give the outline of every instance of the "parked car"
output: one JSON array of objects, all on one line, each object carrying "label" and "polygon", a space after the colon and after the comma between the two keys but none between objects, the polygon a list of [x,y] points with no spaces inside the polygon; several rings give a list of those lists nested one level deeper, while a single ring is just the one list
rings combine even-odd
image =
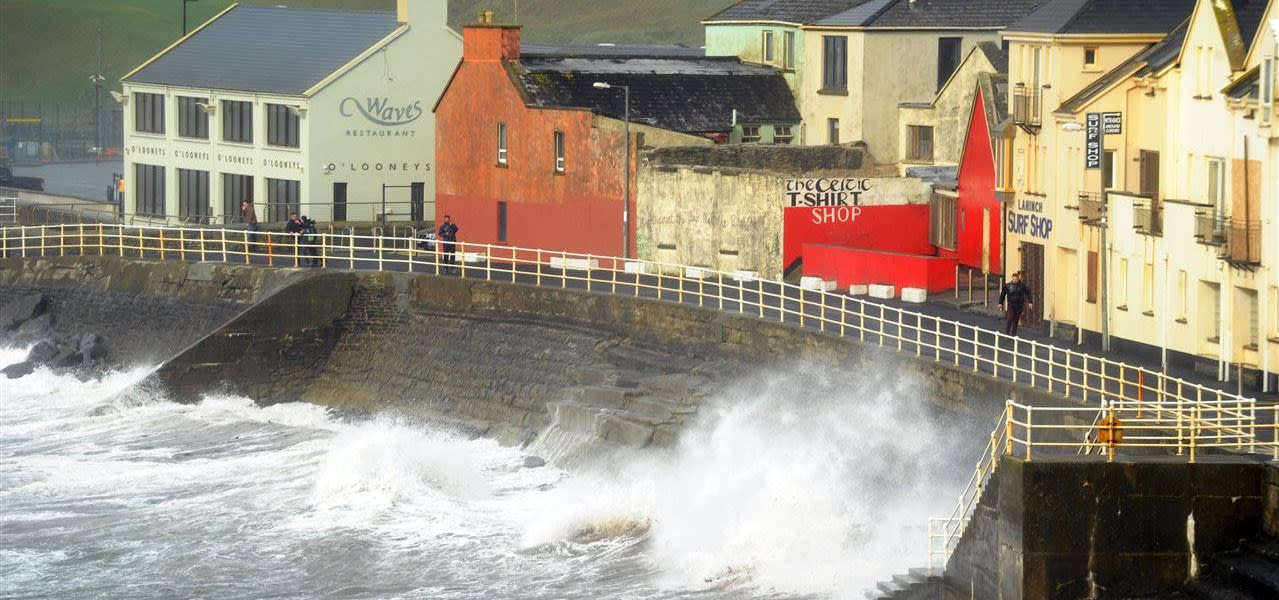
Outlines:
[{"label": "parked car", "polygon": [[7,188],[12,188],[36,191],[44,191],[44,178],[34,177],[16,176],[12,174],[11,168],[6,166],[0,166],[0,187]]}]

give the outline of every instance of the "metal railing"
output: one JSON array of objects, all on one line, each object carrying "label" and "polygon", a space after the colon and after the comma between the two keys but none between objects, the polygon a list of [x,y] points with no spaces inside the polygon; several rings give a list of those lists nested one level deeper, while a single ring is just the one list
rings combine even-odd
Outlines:
[{"label": "metal railing", "polygon": [[1133,204],[1134,216],[1134,227],[1140,233],[1156,236],[1162,235],[1163,223],[1163,210],[1156,199],[1145,198]]},{"label": "metal railing", "polygon": [[1259,220],[1230,219],[1226,226],[1226,241],[1223,258],[1237,263],[1256,264],[1261,263],[1261,225]]},{"label": "metal railing", "polygon": [[[1235,451],[1279,453],[1272,431],[1257,424],[1255,400],[1133,365],[938,317],[831,292],[809,290],[781,281],[766,281],[745,272],[730,273],[677,264],[530,248],[457,242],[450,253],[420,248],[413,228],[360,235],[353,230],[321,232],[309,240],[285,233],[206,228],[151,227],[102,224],[73,224],[0,228],[0,257],[61,256],[114,256],[153,260],[200,261],[294,267],[310,262],[326,268],[388,270],[440,274],[454,269],[461,277],[647,298],[702,307],[777,322],[875,345],[1083,402],[1080,408],[1049,409],[1009,403],[969,484],[942,530],[946,555],[957,541],[986,480],[998,465],[998,453],[1021,453],[1029,460],[1037,449],[1079,448],[1085,436],[1062,436],[1094,428],[1099,403],[1110,399],[1122,411],[1136,411],[1132,418],[1121,412],[1129,436],[1110,450],[1171,451],[1195,461],[1201,449],[1232,447]],[[1072,410],[1083,415],[1064,425]],[[1056,415],[1047,422],[1037,415]]]},{"label": "metal railing", "polygon": [[1103,199],[1101,194],[1088,192],[1081,192],[1078,196],[1078,201],[1079,219],[1086,223],[1098,223],[1105,215],[1105,211]]},{"label": "metal railing", "polygon": [[17,197],[0,197],[0,225],[12,225],[17,223]]},{"label": "metal railing", "polygon": [[1037,88],[1029,88],[1022,84],[1016,84],[1012,94],[1013,115],[1014,123],[1020,126],[1038,128],[1041,124],[1042,91]]},{"label": "metal railing", "polygon": [[[948,516],[930,518],[928,524],[929,569],[935,571],[943,568],[962,537],[1003,455],[1030,461],[1037,455],[1061,453],[1090,455],[1101,452],[1112,462],[1120,452],[1176,454],[1194,463],[1204,452],[1225,451],[1254,453],[1263,452],[1275,461],[1279,459],[1279,405],[1261,407],[1251,398],[1226,398],[1199,402],[1135,402],[1128,400],[1103,401],[1102,408],[1035,406],[1008,401],[970,479],[952,512]],[[1272,418],[1268,423],[1257,420],[1258,411],[1269,411]],[[1269,443],[1260,441],[1267,436],[1271,437]]]},{"label": "metal railing", "polygon": [[1200,243],[1213,246],[1224,246],[1227,238],[1227,220],[1217,215],[1215,210],[1207,210],[1197,210],[1195,214],[1195,237]]}]

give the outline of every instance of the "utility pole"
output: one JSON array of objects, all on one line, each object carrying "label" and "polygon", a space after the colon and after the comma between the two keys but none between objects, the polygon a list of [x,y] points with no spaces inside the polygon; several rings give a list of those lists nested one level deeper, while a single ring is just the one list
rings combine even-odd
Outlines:
[{"label": "utility pole", "polygon": [[1110,352],[1109,318],[1108,289],[1109,285],[1108,276],[1109,251],[1108,247],[1107,232],[1109,225],[1108,197],[1109,189],[1102,189],[1102,217],[1100,221],[1100,246],[1101,312],[1102,347],[1104,352]]},{"label": "utility pole", "polygon": [[91,78],[95,88],[95,108],[94,112],[95,142],[94,151],[96,160],[102,155],[102,139],[100,121],[101,111],[100,107],[101,87],[105,79],[102,73],[102,32],[100,24],[96,29],[97,39],[97,67],[95,73]]}]

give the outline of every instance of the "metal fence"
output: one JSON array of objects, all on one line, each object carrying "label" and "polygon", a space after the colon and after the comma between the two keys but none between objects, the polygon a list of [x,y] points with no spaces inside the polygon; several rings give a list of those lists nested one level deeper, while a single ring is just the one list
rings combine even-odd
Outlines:
[{"label": "metal fence", "polygon": [[0,228],[0,257],[61,256],[116,256],[152,260],[205,261],[285,267],[307,266],[458,275],[475,279],[575,289],[695,305],[809,329],[878,346],[1084,402],[1077,408],[1042,408],[1009,402],[969,483],[951,515],[930,523],[930,548],[945,564],[1001,454],[1032,456],[1096,446],[1105,417],[1122,421],[1126,438],[1109,437],[1104,445],[1110,460],[1120,453],[1167,452],[1195,462],[1205,449],[1263,453],[1279,458],[1273,427],[1257,420],[1259,408],[1254,400],[1165,375],[1157,371],[900,308],[835,293],[807,289],[783,282],[763,280],[748,272],[727,273],[700,267],[588,254],[461,242],[424,250],[411,227],[361,236],[352,230],[323,232],[309,238],[283,233],[192,227],[155,227],[102,224],[75,224]]}]

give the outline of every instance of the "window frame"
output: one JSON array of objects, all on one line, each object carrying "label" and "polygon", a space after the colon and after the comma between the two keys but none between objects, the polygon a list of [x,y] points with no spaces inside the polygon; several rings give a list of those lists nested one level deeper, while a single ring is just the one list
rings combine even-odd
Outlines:
[{"label": "window frame", "polygon": [[178,111],[178,129],[177,136],[184,139],[201,140],[208,140],[209,136],[208,125],[208,113],[200,107],[202,103],[207,104],[207,99],[199,97],[185,96],[176,96]]},{"label": "window frame", "polygon": [[761,57],[763,62],[771,64],[775,61],[776,54],[775,51],[775,32],[771,29],[766,29],[761,32]]},{"label": "window frame", "polygon": [[254,176],[245,174],[221,172],[222,188],[223,211],[229,222],[237,222],[240,215],[240,203],[246,199],[254,202]]},{"label": "window frame", "polygon": [[934,127],[927,125],[908,125],[907,160],[918,162],[934,162]]},{"label": "window frame", "polygon": [[167,168],[163,165],[155,165],[140,163],[135,163],[133,188],[134,192],[134,206],[135,214],[146,216],[166,216],[166,186]]},{"label": "window frame", "polygon": [[827,131],[828,145],[836,146],[840,144],[840,123],[838,118],[832,118],[827,118]]},{"label": "window frame", "polygon": [[290,108],[295,108],[288,105],[268,103],[264,105],[267,118],[267,133],[266,144],[271,147],[284,148],[300,148],[300,115],[294,113]]},{"label": "window frame", "polygon": [[[1216,218],[1225,218],[1228,212],[1228,208],[1226,196],[1225,159],[1220,157],[1205,157],[1205,187],[1204,198],[1212,205]],[[1217,174],[1216,186],[1214,185],[1213,178],[1214,166]]]},{"label": "window frame", "polygon": [[1099,46],[1083,46],[1083,68],[1086,70],[1094,70],[1098,69],[1097,59],[1099,51]]},{"label": "window frame", "polygon": [[[179,218],[200,223],[210,223],[213,217],[210,196],[209,171],[205,170],[178,168],[178,198]],[[189,209],[193,207],[197,208],[194,212]],[[191,197],[193,192],[195,198]]]},{"label": "window frame", "polygon": [[500,166],[509,166],[509,147],[508,149],[509,139],[508,128],[506,122],[497,122],[497,164]]},{"label": "window frame", "polygon": [[822,67],[823,75],[821,91],[830,92],[847,92],[848,86],[848,78],[847,67],[848,63],[847,44],[848,36],[822,35],[823,55]]},{"label": "window frame", "polygon": [[796,36],[794,31],[783,31],[783,70],[794,70],[796,66]]},{"label": "window frame", "polygon": [[555,160],[554,169],[555,173],[561,174],[565,173],[566,162],[565,153],[565,135],[563,131],[557,130],[553,132],[554,148],[554,156]]},{"label": "window frame", "polygon": [[788,145],[792,144],[794,139],[793,130],[793,126],[789,125],[776,125],[774,128],[774,144],[779,144]]},{"label": "window frame", "polygon": [[[758,125],[742,125],[741,132],[741,143],[759,143],[762,139],[762,128]],[[748,130],[753,131],[753,134],[748,135]]]},{"label": "window frame", "polygon": [[[937,49],[937,91],[941,88],[957,70],[963,59],[962,53],[963,43],[963,37],[939,37]],[[951,47],[953,51],[948,57],[951,62],[948,69],[943,69],[943,54],[947,47]]]},{"label": "window frame", "polygon": [[[281,179],[266,177],[266,214],[268,222],[282,222],[288,219],[288,215],[293,211],[302,214],[301,205],[301,181],[295,180]],[[284,199],[280,199],[282,191]]]},{"label": "window frame", "polygon": [[165,95],[160,93],[144,92],[134,92],[134,133],[139,133],[161,135],[165,135]]},{"label": "window frame", "polygon": [[253,120],[253,101],[223,99],[220,106],[222,127],[222,141],[227,143],[254,144]]}]

